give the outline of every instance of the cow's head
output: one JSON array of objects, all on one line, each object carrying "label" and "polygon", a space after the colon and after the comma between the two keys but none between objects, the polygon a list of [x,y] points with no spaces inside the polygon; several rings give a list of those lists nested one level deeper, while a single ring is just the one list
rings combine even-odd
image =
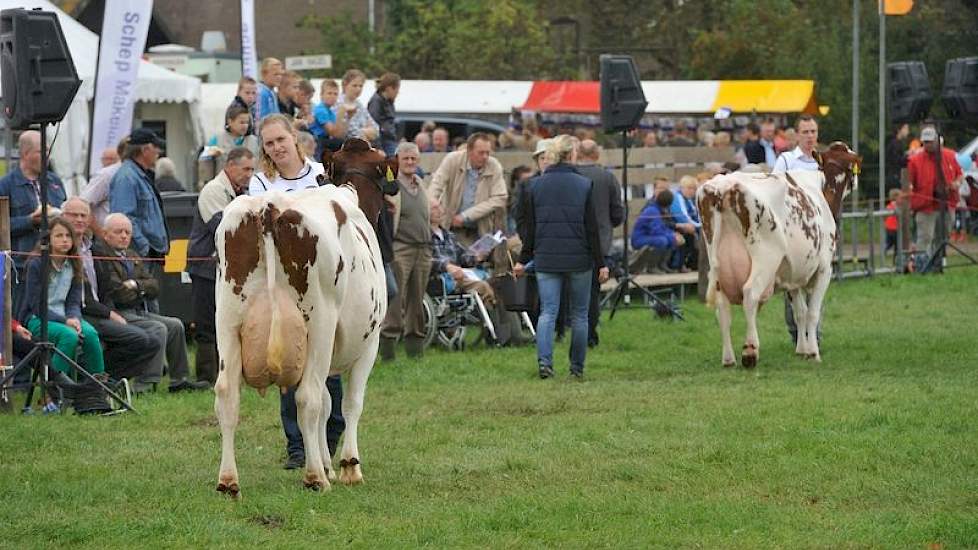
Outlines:
[{"label": "cow's head", "polygon": [[353,138],[346,141],[338,152],[333,153],[327,149],[323,152],[322,160],[326,176],[337,186],[349,184],[356,190],[360,209],[364,212],[371,224],[376,228],[379,214],[384,205],[384,195],[392,195],[397,193],[398,185],[396,180],[398,167],[396,158],[387,159],[383,153],[373,148],[365,140]]},{"label": "cow's head", "polygon": [[831,144],[826,151],[820,153],[816,151],[814,157],[825,176],[825,181],[822,191],[835,219],[838,220],[843,200],[850,190],[858,190],[858,179],[862,158],[853,151],[843,142],[837,141]]}]

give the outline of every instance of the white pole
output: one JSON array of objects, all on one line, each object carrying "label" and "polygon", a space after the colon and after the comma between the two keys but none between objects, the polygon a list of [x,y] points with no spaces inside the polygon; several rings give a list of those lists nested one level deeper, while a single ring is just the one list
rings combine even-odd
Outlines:
[{"label": "white pole", "polygon": [[372,55],[375,51],[374,39],[375,29],[375,0],[368,0],[368,24],[371,37],[370,39],[371,41],[369,50]]},{"label": "white pole", "polygon": [[852,148],[857,154],[859,150],[859,115],[860,53],[860,0],[853,0],[852,75],[852,125],[851,138]]}]

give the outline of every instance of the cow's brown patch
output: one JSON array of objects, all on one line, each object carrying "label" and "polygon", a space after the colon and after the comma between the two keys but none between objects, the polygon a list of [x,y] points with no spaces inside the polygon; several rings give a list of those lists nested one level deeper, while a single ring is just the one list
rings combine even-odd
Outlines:
[{"label": "cow's brown patch", "polygon": [[731,209],[739,220],[742,226],[743,235],[747,237],[751,226],[750,213],[747,204],[747,200],[743,191],[735,187],[726,192],[729,199]]},{"label": "cow's brown patch", "polygon": [[342,227],[347,221],[347,214],[339,204],[335,201],[330,200],[337,222],[337,231],[338,236]]},{"label": "cow's brown patch", "polygon": [[222,371],[226,370],[225,369],[225,364],[223,358],[220,362],[219,370]]},{"label": "cow's brown patch", "polygon": [[257,268],[260,261],[260,257],[262,226],[260,218],[255,213],[249,212],[243,218],[237,229],[225,231],[225,260],[227,266],[224,275],[225,280],[233,284],[233,292],[240,296],[248,276]]},{"label": "cow's brown patch", "polygon": [[300,300],[308,290],[308,271],[315,263],[317,255],[316,247],[319,239],[319,235],[314,235],[301,225],[302,219],[302,214],[295,210],[287,209],[275,220],[273,236],[283,268],[289,280],[290,286],[296,290],[299,295]]},{"label": "cow's brown patch", "polygon": [[712,243],[713,233],[713,217],[715,212],[718,213],[722,210],[722,197],[718,191],[711,187],[704,189],[698,203],[698,207],[701,215],[702,225],[705,237],[708,243]]},{"label": "cow's brown patch", "polygon": [[356,229],[364,244],[367,246],[368,250],[372,250],[369,241],[366,236],[362,229],[358,226],[356,226]]},{"label": "cow's brown patch", "polygon": [[338,279],[340,275],[344,268],[344,261],[342,256],[340,256],[337,265],[334,280],[334,286],[338,285]]},{"label": "cow's brown patch", "polygon": [[821,235],[817,221],[818,210],[808,195],[787,172],[786,177],[788,181],[787,189],[789,214],[792,219],[799,227],[808,241],[812,243],[814,248],[819,249],[821,242]]}]

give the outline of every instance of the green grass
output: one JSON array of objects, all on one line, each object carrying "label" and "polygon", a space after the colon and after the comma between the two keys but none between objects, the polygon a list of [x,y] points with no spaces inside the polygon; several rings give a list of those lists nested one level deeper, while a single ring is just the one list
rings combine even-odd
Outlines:
[{"label": "green grass", "polygon": [[[136,402],[142,413],[106,418],[0,416],[0,498],[4,528],[0,547],[314,547],[525,547],[876,548],[978,547],[978,435],[976,324],[978,269],[962,267],[942,276],[886,277],[832,284],[824,311],[824,362],[818,365],[795,358],[782,323],[782,301],[777,297],[760,313],[761,361],[756,370],[721,369],[719,333],[711,312],[692,300],[685,304],[686,323],[655,320],[646,309],[629,310],[602,324],[602,346],[589,354],[586,383],[566,380],[566,345],[559,347],[558,378],[537,380],[531,348],[430,353],[424,361],[379,365],[371,377],[360,434],[365,486],[339,487],[321,495],[302,489],[298,472],[284,471],[277,398],[245,390],[237,447],[243,499],[233,503],[215,492],[220,440],[209,395],[154,395]],[[738,311],[733,327],[738,350],[744,327]]]}]

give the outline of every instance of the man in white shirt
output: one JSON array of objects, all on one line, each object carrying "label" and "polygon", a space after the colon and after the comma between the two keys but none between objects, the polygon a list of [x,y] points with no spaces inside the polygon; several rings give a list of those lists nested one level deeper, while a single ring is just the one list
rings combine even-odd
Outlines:
[{"label": "man in white shirt", "polygon": [[818,171],[819,167],[813,155],[818,142],[818,124],[812,115],[802,115],[796,122],[796,129],[798,137],[798,144],[795,149],[782,153],[775,162],[772,171],[773,173],[801,170]]}]

